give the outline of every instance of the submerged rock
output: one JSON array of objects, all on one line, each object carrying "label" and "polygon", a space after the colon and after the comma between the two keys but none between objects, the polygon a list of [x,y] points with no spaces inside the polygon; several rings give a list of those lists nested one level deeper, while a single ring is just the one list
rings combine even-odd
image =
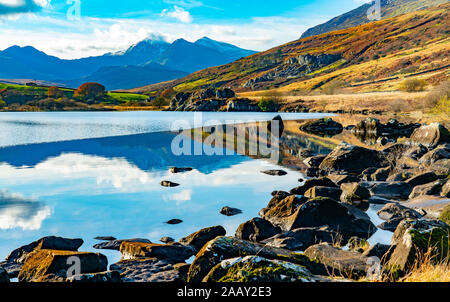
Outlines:
[{"label": "submerged rock", "polygon": [[262,171],[262,173],[273,176],[283,176],[289,174],[286,171],[282,170],[268,170],[266,171]]},{"label": "submerged rock", "polygon": [[229,217],[237,215],[242,213],[242,210],[235,208],[229,207],[225,206],[227,207],[223,207],[220,211],[220,215],[221,214],[225,216],[229,216]]},{"label": "submerged rock", "polygon": [[74,263],[71,261],[74,257],[80,261],[80,274],[105,272],[107,269],[107,259],[104,255],[97,253],[66,251],[42,249],[43,250],[36,250],[29,254],[19,274],[18,278],[20,282],[26,282],[35,281],[39,282],[41,278],[45,278],[49,275],[56,275],[57,277],[66,278],[70,270]]},{"label": "submerged rock", "polygon": [[205,228],[198,231],[184,238],[180,239],[180,243],[184,245],[191,246],[197,251],[201,249],[206,243],[215,238],[220,236],[224,236],[226,234],[226,230],[221,226],[215,226],[213,227]]},{"label": "submerged rock", "polygon": [[269,221],[259,218],[254,218],[244,223],[239,226],[236,232],[236,238],[257,242],[259,242],[263,240],[271,237],[281,232],[281,229],[272,225]]}]

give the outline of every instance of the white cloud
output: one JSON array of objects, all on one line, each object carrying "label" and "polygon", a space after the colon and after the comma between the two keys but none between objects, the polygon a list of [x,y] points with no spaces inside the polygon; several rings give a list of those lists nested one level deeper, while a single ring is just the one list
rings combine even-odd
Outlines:
[{"label": "white cloud", "polygon": [[173,10],[165,9],[161,12],[161,16],[166,17],[172,18],[184,23],[192,23],[193,19],[189,11],[187,11],[183,8],[175,5]]}]

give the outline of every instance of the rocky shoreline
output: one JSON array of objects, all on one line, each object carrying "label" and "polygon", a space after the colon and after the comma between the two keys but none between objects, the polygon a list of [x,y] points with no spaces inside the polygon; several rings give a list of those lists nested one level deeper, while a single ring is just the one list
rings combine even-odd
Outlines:
[{"label": "rocky shoreline", "polygon": [[[0,282],[8,282],[15,277],[21,282],[172,282],[177,281],[200,282],[274,282],[311,281],[324,282],[358,280],[397,280],[410,272],[419,258],[430,251],[434,263],[448,259],[450,186],[450,132],[440,124],[423,125],[392,122],[383,125],[374,119],[368,119],[348,129],[365,136],[371,134],[384,138],[377,143],[384,148],[379,150],[344,144],[338,146],[328,154],[310,156],[304,160],[311,178],[299,181],[299,186],[287,191],[273,191],[268,205],[259,212],[259,216],[241,224],[233,236],[227,236],[223,226],[214,226],[200,230],[177,241],[172,238],[161,238],[162,245],[146,239],[118,239],[108,236],[97,237],[100,242],[93,248],[119,251],[123,258],[117,263],[109,265],[106,256],[100,253],[79,252],[84,240],[55,237],[45,237],[15,250],[0,264]],[[343,126],[329,118],[303,123],[301,130],[331,136],[343,131]],[[448,205],[441,213],[430,212],[423,208],[408,207],[414,200],[439,200]],[[393,232],[392,245],[375,244],[371,247],[367,240],[380,229]],[[376,227],[366,213],[371,204],[381,205],[378,215],[384,222]],[[260,171],[274,177],[282,177],[287,173],[282,170]],[[228,216],[239,214],[239,209],[223,208],[222,214]],[[71,272],[74,257],[80,261],[80,271]],[[171,173],[182,173],[191,169],[171,167]],[[161,185],[169,188],[178,185],[162,180]],[[395,142],[394,136],[406,137],[401,143]],[[224,91],[222,96],[228,97],[232,94]]]}]

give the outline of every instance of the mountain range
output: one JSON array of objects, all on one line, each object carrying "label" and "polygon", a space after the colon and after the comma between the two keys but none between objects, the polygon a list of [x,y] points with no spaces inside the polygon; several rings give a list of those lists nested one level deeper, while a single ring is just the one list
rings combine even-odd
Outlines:
[{"label": "mountain range", "polygon": [[[310,37],[337,30],[345,29],[364,24],[372,22],[368,17],[368,13],[374,4],[374,2],[364,4],[357,8],[330,20],[323,24],[318,25],[307,30],[302,34],[301,38]],[[380,3],[381,12],[380,16],[383,20],[389,18],[415,11],[438,5],[449,1],[447,0],[381,0]]]},{"label": "mountain range", "polygon": [[148,39],[140,42],[124,51],[115,53],[109,53],[99,56],[70,60],[61,59],[46,54],[30,46],[23,47],[15,46],[10,47],[0,52],[0,78],[9,79],[36,79],[54,82],[71,87],[77,87],[83,83],[92,81],[102,83],[108,90],[125,89],[171,80],[185,76],[190,73],[210,67],[226,64],[255,53],[254,51],[242,49],[230,44],[215,41],[205,37],[192,43],[182,39],[177,40],[171,43],[158,39]]}]

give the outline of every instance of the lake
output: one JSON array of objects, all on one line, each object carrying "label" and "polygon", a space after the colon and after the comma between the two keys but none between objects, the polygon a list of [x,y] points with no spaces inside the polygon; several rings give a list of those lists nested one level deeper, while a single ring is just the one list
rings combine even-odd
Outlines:
[{"label": "lake", "polygon": [[[81,238],[86,242],[79,250],[99,252],[91,247],[99,241],[92,239],[97,236],[113,236],[119,239],[147,238],[156,243],[162,236],[170,236],[177,240],[202,228],[217,225],[224,226],[229,235],[233,235],[239,224],[258,215],[259,210],[267,205],[274,190],[289,190],[299,185],[298,178],[306,178],[299,171],[280,166],[264,159],[252,158],[239,154],[205,156],[186,155],[174,156],[170,147],[176,133],[168,132],[175,121],[185,121],[174,128],[193,128],[198,115],[187,112],[75,112],[71,113],[0,113],[0,257],[6,257],[13,249],[45,236],[52,235],[73,238]],[[262,121],[273,119],[276,113],[202,113],[203,123]],[[293,119],[319,118],[327,115],[321,114],[290,113],[281,115],[285,120]],[[243,213],[233,217],[224,216],[218,213],[224,205],[241,209]],[[391,234],[379,230],[370,241],[388,243]],[[288,175],[281,177],[265,175],[260,171],[281,168],[287,171]],[[172,175],[168,170],[171,166],[192,167],[194,171]],[[102,250],[112,264],[120,259],[120,253]],[[181,184],[175,188],[164,188],[159,184],[163,180],[168,180]],[[330,152],[308,141],[307,145],[318,153]],[[174,218],[184,220],[180,225],[169,225],[164,222]],[[380,222],[375,213],[376,208],[371,208],[368,212],[376,224]],[[202,143],[192,140],[192,148]],[[299,138],[302,143],[306,138]]]}]

